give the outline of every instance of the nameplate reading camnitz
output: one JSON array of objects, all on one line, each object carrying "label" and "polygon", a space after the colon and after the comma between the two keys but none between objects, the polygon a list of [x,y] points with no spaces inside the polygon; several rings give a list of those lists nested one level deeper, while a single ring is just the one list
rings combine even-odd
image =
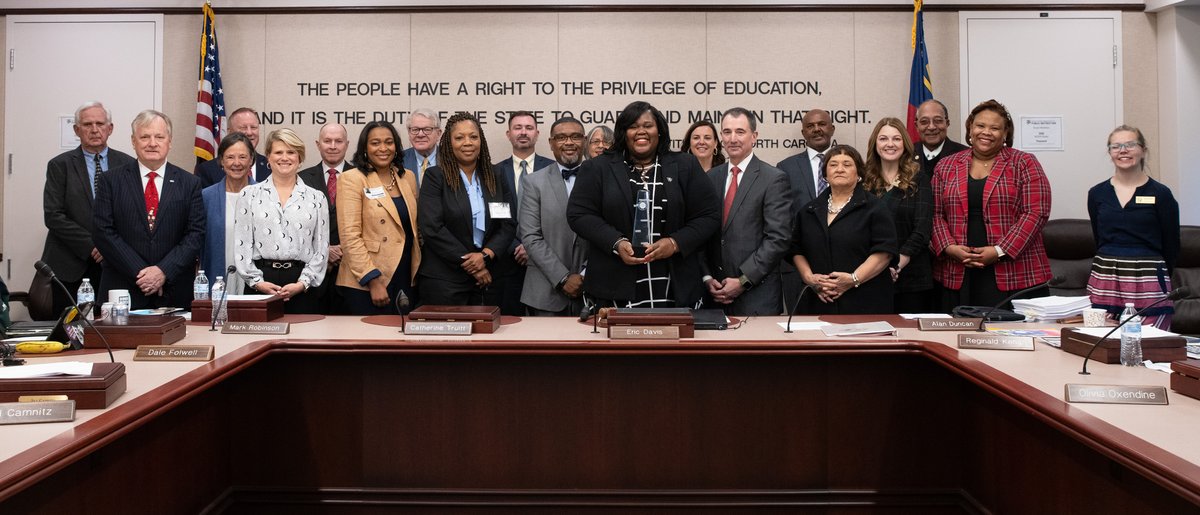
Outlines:
[{"label": "nameplate reading camnitz", "polygon": [[1101,385],[1079,384],[1065,384],[1067,402],[1078,403],[1131,404],[1152,405],[1168,405],[1168,401],[1166,387],[1160,386]]},{"label": "nameplate reading camnitz", "polygon": [[63,400],[61,401],[29,402],[16,402],[0,403],[0,425],[55,422],[67,422],[75,420],[75,400]]},{"label": "nameplate reading camnitz", "polygon": [[254,334],[277,335],[288,334],[290,330],[290,324],[285,322],[226,322],[223,326],[221,332],[224,334]]},{"label": "nameplate reading camnitz", "polygon": [[1032,337],[999,335],[995,334],[981,333],[970,333],[958,335],[958,348],[965,349],[1010,350],[1014,350],[1031,351],[1035,350],[1034,340]]},{"label": "nameplate reading camnitz", "polygon": [[663,325],[665,326],[611,326],[609,329],[610,339],[632,339],[679,340],[679,326]]},{"label": "nameplate reading camnitz", "polygon": [[211,361],[214,356],[214,346],[210,345],[140,345],[135,349],[134,361]]},{"label": "nameplate reading camnitz", "polygon": [[403,333],[409,335],[472,335],[472,322],[432,321],[410,321],[405,324]]},{"label": "nameplate reading camnitz", "polygon": [[922,331],[971,331],[976,330],[980,327],[981,319],[979,318],[918,318],[919,328]]}]

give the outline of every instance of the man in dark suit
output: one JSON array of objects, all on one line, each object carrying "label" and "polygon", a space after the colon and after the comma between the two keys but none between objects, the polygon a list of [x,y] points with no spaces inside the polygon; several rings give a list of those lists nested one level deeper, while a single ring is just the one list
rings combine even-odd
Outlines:
[{"label": "man in dark suit", "polygon": [[724,307],[727,314],[740,315],[777,315],[784,310],[781,304],[782,286],[778,267],[790,247],[791,231],[791,197],[788,177],[784,172],[761,161],[753,153],[757,137],[757,122],[752,112],[737,106],[726,111],[722,117],[720,137],[729,161],[707,172],[718,194],[723,200],[722,228],[712,239],[706,256],[708,272],[704,280],[712,299]]},{"label": "man in dark suit", "polygon": [[917,129],[921,140],[917,154],[922,167],[922,172],[932,179],[933,172],[938,162],[944,157],[967,149],[968,147],[948,139],[947,131],[949,126],[949,120],[948,111],[944,104],[935,99],[924,101],[915,112]]},{"label": "man in dark suit", "polygon": [[316,143],[322,162],[299,172],[299,177],[306,185],[323,193],[326,197],[329,210],[330,230],[327,268],[325,278],[314,292],[320,300],[324,312],[334,314],[342,314],[342,304],[338,289],[334,286],[342,256],[336,213],[336,195],[337,179],[340,174],[353,166],[344,159],[348,148],[348,135],[344,126],[335,122],[321,126]]},{"label": "man in dark suit", "polygon": [[[41,260],[49,264],[70,291],[75,292],[86,276],[97,289],[100,283],[103,257],[92,241],[92,215],[96,181],[108,171],[119,168],[134,161],[131,156],[108,147],[107,142],[113,130],[111,114],[100,102],[89,102],[79,107],[75,113],[73,129],[80,141],[80,146],[55,157],[48,162],[43,200],[44,220],[48,231]],[[72,303],[66,293],[53,288],[53,313],[57,314]]]},{"label": "man in dark suit", "polygon": [[425,170],[437,165],[437,145],[442,133],[439,116],[436,112],[425,108],[420,108],[415,110],[409,115],[406,125],[412,147],[404,150],[403,155],[403,165],[405,169],[414,172],[419,189]]},{"label": "man in dark suit", "polygon": [[552,124],[549,140],[556,162],[522,178],[518,232],[529,259],[520,299],[535,316],[578,316],[583,306],[582,300],[583,268],[586,259],[587,242],[572,231],[565,217],[568,199],[584,154],[584,126],[575,118],[562,118]]},{"label": "man in dark suit", "polygon": [[104,174],[98,184],[93,217],[95,244],[104,258],[102,279],[97,299],[106,299],[111,289],[129,289],[132,309],[190,306],[197,257],[203,245],[205,229],[205,217],[200,180],[186,171],[167,162],[171,141],[171,122],[165,115],[152,109],[138,113],[132,124],[132,143],[137,156],[137,161]]},{"label": "man in dark suit", "polygon": [[[510,114],[506,135],[512,146],[512,156],[494,164],[493,169],[499,178],[513,194],[514,199],[520,198],[520,177],[554,164],[554,160],[534,154],[539,132],[535,116],[530,111],[517,111]],[[507,252],[508,256],[499,260],[498,268],[497,286],[503,291],[502,296],[501,310],[503,314],[520,316],[526,313],[521,301],[521,290],[523,286],[527,256],[519,238],[514,238]],[[519,201],[512,208],[513,213],[519,212]]]},{"label": "man in dark suit", "polygon": [[[257,112],[247,107],[243,107],[234,111],[228,118],[228,131],[245,134],[254,145],[254,164],[249,177],[251,184],[263,181],[270,173],[269,165],[265,157],[257,152],[257,145],[259,141],[260,126]],[[212,159],[199,164],[194,168],[194,173],[201,181],[202,187],[206,187],[214,183],[225,180],[225,172],[221,167],[219,159]]]},{"label": "man in dark suit", "polygon": [[[806,111],[803,117],[801,130],[806,146],[805,151],[787,158],[779,163],[777,167],[788,175],[791,188],[791,220],[794,222],[800,210],[815,198],[827,185],[820,169],[824,158],[824,153],[832,146],[835,127],[828,112],[820,109]],[[796,270],[790,259],[784,258],[781,267],[783,282],[783,301],[786,310],[790,310],[803,286]]]}]

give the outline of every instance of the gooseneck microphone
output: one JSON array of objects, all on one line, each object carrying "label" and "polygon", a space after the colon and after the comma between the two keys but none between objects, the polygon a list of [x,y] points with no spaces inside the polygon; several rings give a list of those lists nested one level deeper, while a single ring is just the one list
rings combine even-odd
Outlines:
[{"label": "gooseneck microphone", "polygon": [[[116,363],[113,355],[111,346],[103,334],[94,325],[87,315],[81,312],[73,294],[69,290],[57,277],[49,265],[41,260],[37,260],[34,265],[36,272],[40,275],[46,276],[66,293],[67,297],[75,308],[80,314],[82,319],[100,338],[104,344],[110,358],[110,362]],[[93,309],[91,305],[88,309]]]},{"label": "gooseneck microphone", "polygon": [[1066,280],[1061,276],[1055,276],[1048,281],[1020,290],[1010,295],[986,311],[982,317],[976,331],[982,332],[986,330],[985,325],[990,315],[1004,305],[1018,296],[1030,291],[1045,287],[1057,286]]},{"label": "gooseneck microphone", "polygon": [[1097,341],[1085,356],[1080,375],[1091,375],[1087,370],[1087,364],[1090,359],[1090,357],[1101,344],[1105,340],[1132,319],[1140,316],[1148,310],[1168,300],[1173,301],[1189,296],[1190,290],[1186,287],[1179,287],[1147,306],[1139,310],[1133,315],[1122,320],[1120,320],[1116,327],[1112,328],[1104,337]]},{"label": "gooseneck microphone", "polygon": [[222,292],[221,299],[219,299],[219,303],[216,302],[212,303],[210,331],[216,331],[215,327],[218,316],[219,310],[225,307],[227,297],[229,288],[229,275],[237,270],[235,265],[229,265],[226,270],[224,277],[225,287]]},{"label": "gooseneck microphone", "polygon": [[398,294],[395,302],[395,306],[401,318],[401,334],[405,331],[406,322],[405,315],[405,311],[410,307],[410,300],[402,288]]},{"label": "gooseneck microphone", "polygon": [[797,310],[800,302],[806,292],[810,290],[813,286],[807,283],[802,289],[798,296],[789,313],[786,325],[785,333],[791,333],[793,332],[790,327],[791,322],[794,314]]}]

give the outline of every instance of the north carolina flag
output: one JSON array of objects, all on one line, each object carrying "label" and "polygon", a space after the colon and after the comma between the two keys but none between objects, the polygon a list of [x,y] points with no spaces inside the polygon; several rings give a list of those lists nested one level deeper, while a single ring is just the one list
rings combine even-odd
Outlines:
[{"label": "north carolina flag", "polygon": [[915,0],[912,35],[913,56],[910,74],[910,90],[908,104],[907,128],[911,139],[915,142],[919,140],[915,120],[916,111],[920,104],[933,98],[932,86],[928,68],[928,58],[924,40],[923,25],[922,0]]},{"label": "north carolina flag", "polygon": [[217,39],[215,31],[215,13],[207,1],[203,7],[204,19],[200,50],[199,84],[197,98],[196,131],[194,153],[200,161],[209,160],[215,157],[218,144],[225,134],[226,121],[221,74],[219,65]]}]

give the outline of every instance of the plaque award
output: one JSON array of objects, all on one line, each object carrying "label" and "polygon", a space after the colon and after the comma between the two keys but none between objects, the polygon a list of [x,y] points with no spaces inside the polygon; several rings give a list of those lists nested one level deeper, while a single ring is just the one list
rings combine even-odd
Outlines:
[{"label": "plaque award", "polygon": [[635,215],[633,222],[633,233],[631,241],[634,256],[640,258],[644,257],[646,253],[646,245],[650,244],[652,236],[651,227],[651,220],[653,209],[653,202],[650,193],[647,189],[643,188],[636,191]]}]

